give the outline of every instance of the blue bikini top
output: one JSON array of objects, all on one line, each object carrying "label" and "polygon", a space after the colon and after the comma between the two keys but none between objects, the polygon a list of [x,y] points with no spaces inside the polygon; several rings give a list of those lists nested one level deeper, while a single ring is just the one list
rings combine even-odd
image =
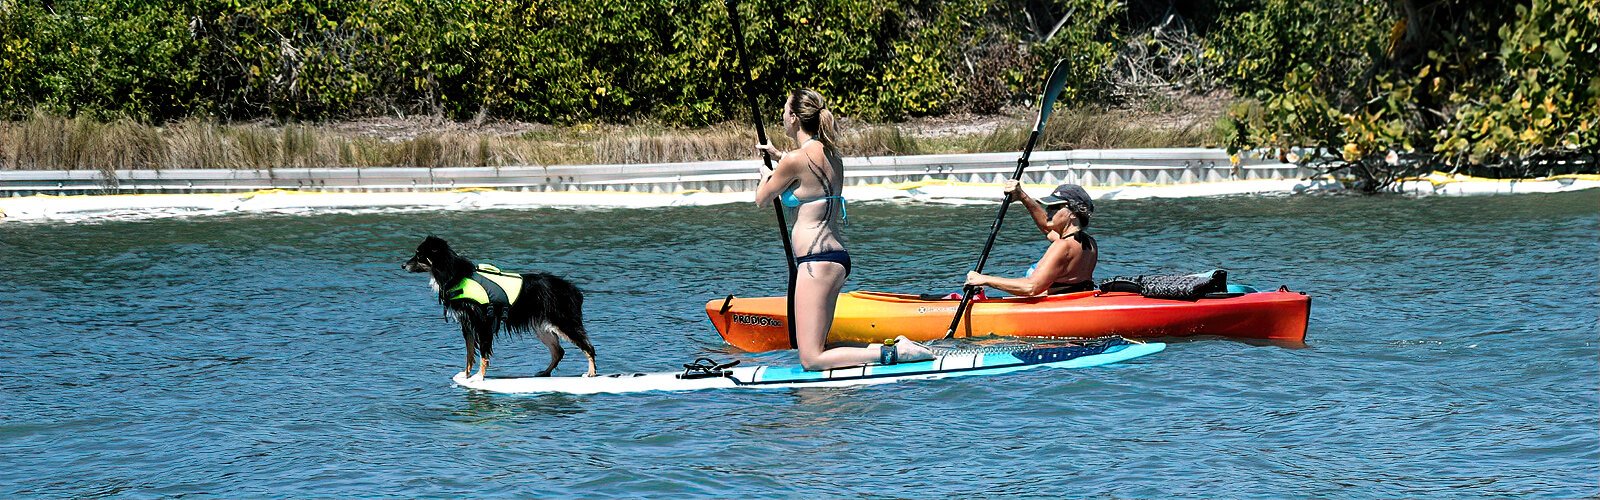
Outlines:
[{"label": "blue bikini top", "polygon": [[841,222],[848,225],[848,218],[845,198],[840,195],[827,196],[804,200],[800,199],[794,192],[797,185],[791,187],[780,194],[780,201],[785,207],[796,208],[809,203],[830,200],[838,200],[840,204],[841,216]]},{"label": "blue bikini top", "polygon": [[797,182],[791,186],[780,194],[780,201],[785,207],[792,208],[796,208],[808,203],[829,200],[838,200],[840,204],[841,216],[841,222],[847,224],[848,222],[847,216],[846,201],[842,195],[834,195],[802,200],[795,194],[795,190],[799,187],[799,183]]}]

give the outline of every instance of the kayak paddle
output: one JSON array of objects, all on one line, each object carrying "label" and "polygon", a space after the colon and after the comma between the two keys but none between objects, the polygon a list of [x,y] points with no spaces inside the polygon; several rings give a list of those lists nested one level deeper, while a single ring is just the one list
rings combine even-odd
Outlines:
[{"label": "kayak paddle", "polygon": [[[752,79],[745,62],[745,41],[737,9],[737,0],[724,0],[735,39],[736,58],[745,93],[760,144],[768,144],[762,119],[757,95],[751,84]],[[796,333],[793,319],[795,314],[794,294],[797,276],[796,264],[782,203],[775,197],[772,202],[789,269],[787,299],[788,336],[791,349],[797,347]],[[770,171],[774,169],[770,156],[763,150],[762,157],[765,168]]]},{"label": "kayak paddle", "polygon": [[[1018,160],[1012,179],[1020,181],[1023,172],[1028,165],[1031,153],[1045,126],[1046,121],[1052,112],[1054,103],[1064,86],[1067,75],[1065,59],[1060,59],[1049,74],[1042,98],[1038,117],[1026,143],[1022,156]],[[1008,193],[999,209],[998,214],[991,227],[991,231],[974,271],[981,273],[984,267],[1013,196]],[[945,338],[953,338],[955,333],[973,295],[978,287],[966,286],[963,290],[963,296]]]}]

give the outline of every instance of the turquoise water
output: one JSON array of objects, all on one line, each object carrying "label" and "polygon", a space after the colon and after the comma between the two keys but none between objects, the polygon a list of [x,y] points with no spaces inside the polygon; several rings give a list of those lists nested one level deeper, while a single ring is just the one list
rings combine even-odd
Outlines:
[{"label": "turquoise water", "polygon": [[[793,353],[743,354],[724,346],[703,315],[704,301],[727,294],[760,295],[782,291],[781,253],[770,212],[745,205],[695,208],[235,216],[82,224],[0,224],[0,458],[0,496],[754,496],[1114,496],[1118,497],[1447,496],[1575,497],[1600,495],[1600,335],[1600,191],[1475,198],[1307,197],[1103,202],[1094,228],[1102,246],[1100,276],[1228,268],[1234,282],[1307,291],[1314,297],[1307,348],[1293,349],[1213,339],[1174,343],[1163,353],[1107,367],[852,388],[598,396],[504,396],[468,392],[449,383],[464,357],[457,326],[444,322],[425,278],[398,268],[425,234],[445,236],[467,256],[514,270],[545,270],[569,277],[587,291],[586,315],[605,372],[666,370],[701,356],[767,364],[793,362]],[[862,203],[851,207],[851,287],[895,291],[952,291],[975,260],[994,208]],[[989,268],[1020,273],[1040,248],[1021,217],[1010,219]],[[527,375],[543,367],[548,353],[534,340],[500,342],[492,375]],[[581,374],[581,356],[571,349],[558,374]]]}]

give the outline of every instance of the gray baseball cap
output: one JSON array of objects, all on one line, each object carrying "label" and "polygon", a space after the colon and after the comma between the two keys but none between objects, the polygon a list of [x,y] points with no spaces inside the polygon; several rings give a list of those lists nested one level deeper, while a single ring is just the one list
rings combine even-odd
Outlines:
[{"label": "gray baseball cap", "polygon": [[1091,213],[1095,210],[1091,197],[1081,186],[1074,184],[1061,184],[1050,195],[1042,197],[1037,200],[1041,205],[1052,208],[1057,208],[1072,201],[1086,208]]}]

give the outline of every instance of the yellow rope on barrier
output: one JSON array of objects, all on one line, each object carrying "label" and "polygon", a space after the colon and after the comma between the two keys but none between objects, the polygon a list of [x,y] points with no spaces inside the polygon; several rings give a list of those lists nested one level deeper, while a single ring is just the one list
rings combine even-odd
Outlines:
[{"label": "yellow rope on barrier", "polygon": [[1600,174],[1568,174],[1528,179],[1519,179],[1513,178],[1509,179],[1480,177],[1463,174],[1451,174],[1439,171],[1434,171],[1425,176],[1401,178],[1398,182],[1426,181],[1432,184],[1435,188],[1452,183],[1473,182],[1489,182],[1493,183],[1510,182],[1525,182],[1554,181],[1566,179],[1589,181],[1600,181]]},{"label": "yellow rope on barrier", "polygon": [[1549,180],[1555,180],[1568,179],[1588,181],[1600,181],[1600,174],[1565,174],[1563,175],[1552,176],[1542,179]]}]

